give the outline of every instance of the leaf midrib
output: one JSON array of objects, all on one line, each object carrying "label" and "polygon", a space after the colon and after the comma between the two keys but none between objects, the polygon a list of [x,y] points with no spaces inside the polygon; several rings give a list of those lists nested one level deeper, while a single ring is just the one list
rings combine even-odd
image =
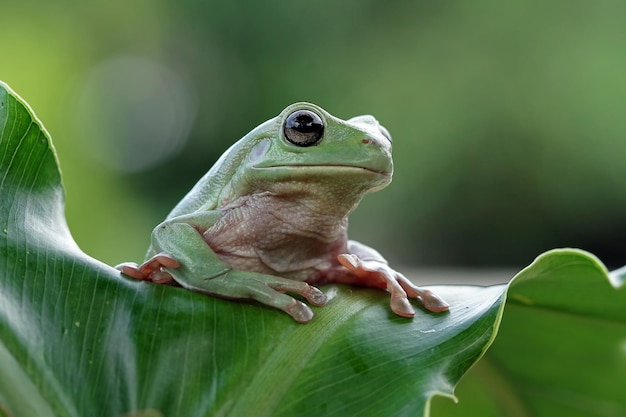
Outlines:
[{"label": "leaf midrib", "polygon": [[[327,311],[318,313],[315,334],[311,334],[312,327],[302,325],[288,335],[267,358],[263,365],[255,373],[253,378],[248,383],[246,391],[241,394],[233,409],[229,410],[219,410],[216,415],[253,415],[257,417],[270,417],[276,414],[277,409],[285,397],[286,391],[292,387],[294,380],[302,374],[303,369],[309,366],[309,362],[328,340],[334,337],[340,327],[359,312],[371,305],[370,297],[353,299],[348,303],[342,303],[338,297],[329,297],[330,305],[326,306]],[[286,367],[282,364],[286,362],[292,364],[297,362],[297,366]],[[292,356],[298,359],[293,361]]]}]

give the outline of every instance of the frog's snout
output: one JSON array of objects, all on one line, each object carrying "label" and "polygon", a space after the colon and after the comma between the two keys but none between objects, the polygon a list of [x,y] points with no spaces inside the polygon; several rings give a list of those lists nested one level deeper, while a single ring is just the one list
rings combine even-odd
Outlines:
[{"label": "frog's snout", "polygon": [[[363,130],[371,132],[374,134],[379,134],[391,143],[393,143],[392,138],[389,132],[385,127],[380,124],[376,118],[370,115],[362,115],[350,119],[350,122],[365,125]],[[367,137],[361,141],[365,144],[371,144],[375,143],[377,138]]]},{"label": "frog's snout", "polygon": [[380,134],[376,133],[377,134],[371,134],[365,135],[361,140],[362,145],[372,145],[382,149],[390,149],[392,144],[392,140],[390,134],[381,126]]},{"label": "frog's snout", "polygon": [[360,115],[362,116],[357,116],[350,119],[349,122],[354,124],[358,124],[365,125],[376,128],[380,126],[380,124],[376,118],[374,116],[370,115]]}]

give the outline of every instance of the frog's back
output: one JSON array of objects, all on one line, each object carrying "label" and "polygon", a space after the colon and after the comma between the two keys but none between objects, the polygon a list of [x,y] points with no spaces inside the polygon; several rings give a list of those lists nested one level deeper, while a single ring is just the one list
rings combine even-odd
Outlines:
[{"label": "frog's back", "polygon": [[207,173],[200,179],[188,193],[174,208],[169,214],[166,219],[170,219],[176,217],[192,213],[199,210],[210,210],[214,209],[218,206],[219,196],[238,170],[242,167],[242,161],[244,161],[252,148],[261,140],[270,136],[272,131],[271,126],[276,123],[276,118],[265,122],[253,130],[226,150]]}]

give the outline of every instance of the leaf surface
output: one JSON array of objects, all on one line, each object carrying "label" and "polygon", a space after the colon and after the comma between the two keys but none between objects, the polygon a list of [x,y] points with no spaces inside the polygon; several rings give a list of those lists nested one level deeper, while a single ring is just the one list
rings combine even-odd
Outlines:
[{"label": "leaf surface", "polygon": [[550,251],[538,257],[531,265],[520,272],[510,284],[502,321],[497,337],[485,356],[459,385],[459,397],[461,404],[468,398],[468,406],[459,407],[437,400],[434,407],[436,416],[553,416],[557,415],[578,416],[622,416],[626,415],[626,307],[626,289],[624,285],[624,269],[609,273],[596,257],[580,250],[563,249]]},{"label": "leaf surface", "polygon": [[192,416],[410,416],[429,415],[430,399],[437,394],[451,397],[456,384],[493,342],[485,356],[464,376],[458,389],[459,405],[447,399],[435,399],[433,416],[621,416],[626,414],[626,310],[625,269],[610,273],[591,253],[570,249],[547,251],[514,278],[508,287],[438,286],[432,288],[452,305],[450,312],[438,315],[419,309],[415,319],[403,319],[389,312],[387,293],[344,286],[323,286],[330,300],[326,307],[314,308],[316,318],[306,326],[294,323],[286,314],[255,304],[226,301],[179,289],[124,279],[116,270],[84,254],[73,241],[64,217],[64,193],[55,153],[47,133],[28,106],[5,85],[0,84],[0,416],[132,416],[137,417]]},{"label": "leaf surface", "polygon": [[172,287],[154,285],[124,278],[114,269],[86,255],[75,245],[64,218],[64,193],[55,153],[47,133],[28,106],[5,85],[0,84],[0,363],[0,415],[17,416],[253,416],[390,416],[427,415],[430,398],[435,394],[451,395],[458,380],[483,353],[493,338],[499,319],[506,286],[482,287],[442,286],[433,288],[453,305],[449,313],[436,315],[420,309],[413,320],[390,314],[386,292],[340,286],[323,287],[330,300],[327,306],[315,309],[316,319],[307,325],[296,324],[285,314],[262,306],[222,300]]}]

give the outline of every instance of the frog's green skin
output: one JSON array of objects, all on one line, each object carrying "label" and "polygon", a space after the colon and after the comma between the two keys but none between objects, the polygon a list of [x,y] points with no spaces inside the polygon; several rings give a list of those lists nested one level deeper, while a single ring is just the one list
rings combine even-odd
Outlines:
[{"label": "frog's green skin", "polygon": [[172,279],[185,288],[230,299],[250,299],[283,310],[300,322],[307,322],[314,316],[309,307],[284,293],[297,293],[314,305],[324,305],[326,296],[310,284],[347,283],[383,288],[391,292],[391,309],[399,315],[410,317],[415,313],[406,296],[420,299],[426,308],[436,312],[446,310],[448,305],[431,292],[415,286],[400,274],[390,268],[380,254],[367,246],[347,239],[347,218],[366,193],[379,190],[391,182],[393,169],[391,139],[385,129],[371,116],[360,116],[344,121],[309,103],[297,103],[288,107],[276,117],[262,124],[234,144],[153,232],[147,261],[140,266],[128,263],[117,266],[126,274],[136,278],[160,282]]}]

